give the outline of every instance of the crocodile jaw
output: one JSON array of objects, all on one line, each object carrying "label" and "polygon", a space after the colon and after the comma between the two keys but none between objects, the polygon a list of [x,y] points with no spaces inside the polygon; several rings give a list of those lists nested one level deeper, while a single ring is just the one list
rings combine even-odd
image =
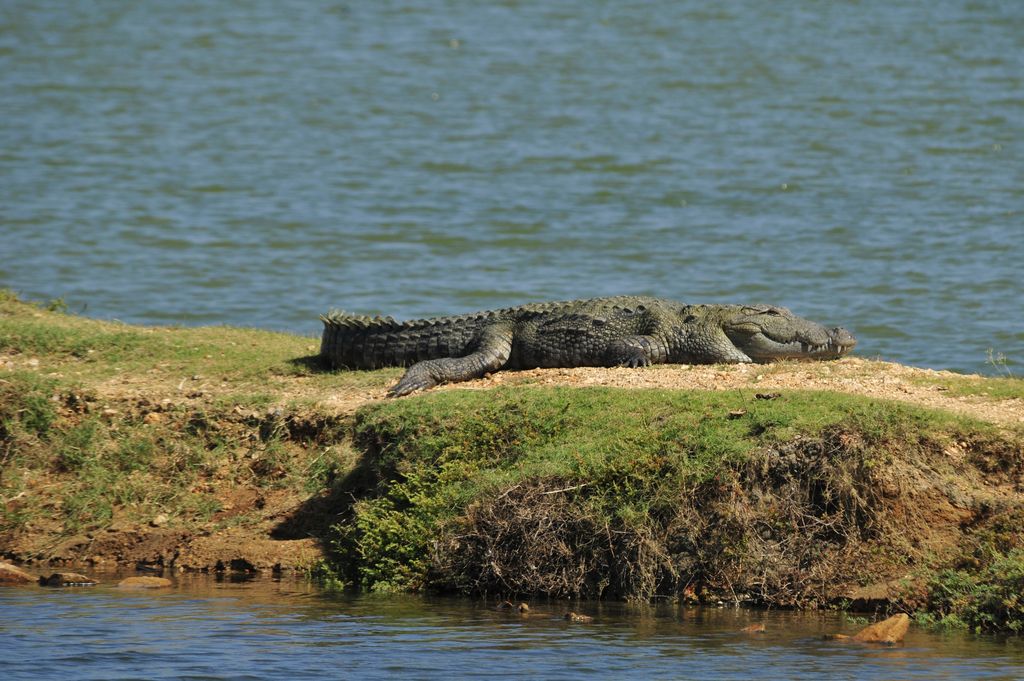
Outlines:
[{"label": "crocodile jaw", "polygon": [[761,363],[789,359],[823,360],[837,359],[849,353],[856,344],[855,338],[847,331],[841,327],[829,329],[820,328],[822,333],[798,334],[796,338],[772,338],[763,331],[737,338],[741,334],[728,334],[738,349],[757,363]]},{"label": "crocodile jaw", "polygon": [[850,333],[841,327],[828,329],[816,323],[796,315],[786,308],[767,305],[732,307],[722,320],[722,329],[737,350],[758,363],[789,359],[823,360],[839,358],[851,351],[857,342]]}]

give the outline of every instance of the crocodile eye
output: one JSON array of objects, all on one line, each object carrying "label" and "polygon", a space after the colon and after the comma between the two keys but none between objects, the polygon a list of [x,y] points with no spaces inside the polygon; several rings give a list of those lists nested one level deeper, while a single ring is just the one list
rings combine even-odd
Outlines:
[{"label": "crocodile eye", "polygon": [[768,314],[774,309],[767,305],[754,305],[752,306],[744,306],[742,309],[742,313],[750,315]]},{"label": "crocodile eye", "polygon": [[773,308],[769,308],[764,311],[764,314],[766,314],[770,316],[782,316],[782,313],[778,310]]}]

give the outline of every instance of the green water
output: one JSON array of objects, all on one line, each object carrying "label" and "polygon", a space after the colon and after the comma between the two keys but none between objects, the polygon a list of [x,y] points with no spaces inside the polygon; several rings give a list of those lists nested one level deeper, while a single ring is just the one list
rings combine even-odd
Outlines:
[{"label": "green water", "polygon": [[317,315],[333,307],[407,318],[556,299],[627,293],[660,295],[690,302],[771,302],[858,334],[860,354],[924,366],[993,373],[988,351],[1018,365],[1024,357],[1020,264],[1024,243],[1024,6],[1015,0],[807,2],[339,2],[57,2],[5,0],[0,9],[0,284],[32,298],[64,297],[73,312],[143,323],[230,323],[318,334]]}]

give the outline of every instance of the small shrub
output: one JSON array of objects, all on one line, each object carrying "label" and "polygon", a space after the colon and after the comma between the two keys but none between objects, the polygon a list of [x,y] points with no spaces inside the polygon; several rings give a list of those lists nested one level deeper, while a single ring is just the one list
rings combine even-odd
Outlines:
[{"label": "small shrub", "polygon": [[933,576],[929,583],[929,608],[944,626],[962,626],[977,632],[996,631],[1024,632],[1024,549],[1015,549],[1007,554],[999,556],[986,568],[978,572],[970,572],[963,570],[944,570]]},{"label": "small shrub", "polygon": [[96,418],[90,418],[61,432],[60,440],[57,444],[56,453],[57,470],[65,472],[77,472],[96,461],[98,454],[96,450],[96,441],[103,426]]},{"label": "small shrub", "polygon": [[112,464],[119,470],[127,473],[148,468],[152,462],[154,454],[154,443],[149,437],[143,436],[125,438],[118,445],[113,457]]},{"label": "small shrub", "polygon": [[20,435],[46,439],[49,435],[57,416],[51,397],[55,383],[30,372],[7,372],[0,381],[0,451],[7,449],[11,442]]},{"label": "small shrub", "polygon": [[64,497],[63,504],[64,522],[66,530],[72,532],[109,523],[113,516],[113,505],[102,487],[95,485],[90,480]]},{"label": "small shrub", "polygon": [[58,298],[52,299],[45,304],[44,309],[51,312],[62,313],[67,313],[68,306],[63,296]]},{"label": "small shrub", "polygon": [[428,567],[427,550],[433,534],[434,518],[422,509],[409,513],[409,496],[419,492],[416,481],[392,487],[387,496],[357,502],[354,507],[354,518],[352,522],[334,526],[336,537],[333,543],[337,551],[349,559],[352,581],[376,591],[416,591],[424,586]]}]

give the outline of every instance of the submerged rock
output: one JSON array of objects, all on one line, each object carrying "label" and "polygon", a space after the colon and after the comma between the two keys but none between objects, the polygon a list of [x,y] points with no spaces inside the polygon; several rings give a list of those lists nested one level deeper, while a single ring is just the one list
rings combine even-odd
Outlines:
[{"label": "submerged rock", "polygon": [[902,641],[909,628],[909,615],[901,613],[868,626],[853,636],[853,640],[861,642],[894,643]]},{"label": "submerged rock", "polygon": [[117,584],[118,588],[150,589],[157,588],[165,588],[173,585],[172,581],[162,577],[150,576],[136,576],[123,579]]},{"label": "submerged rock", "polygon": [[514,610],[520,613],[525,614],[529,612],[530,608],[525,602],[520,602],[518,605],[514,604],[510,601],[507,600],[500,603],[496,606],[496,610]]},{"label": "submerged rock", "polygon": [[844,640],[867,643],[895,644],[903,640],[909,628],[910,617],[903,612],[879,622],[869,625],[853,636],[838,634],[828,635],[825,639],[834,640]]},{"label": "submerged rock", "polygon": [[564,619],[571,622],[578,623],[588,623],[593,621],[593,617],[587,615],[579,614],[575,612],[570,611],[565,614]]},{"label": "submerged rock", "polygon": [[67,572],[58,572],[52,574],[48,577],[40,577],[39,580],[40,585],[47,586],[63,587],[82,586],[91,586],[97,584],[98,581],[79,573]]},{"label": "submerged rock", "polygon": [[0,585],[11,585],[32,583],[37,581],[37,577],[32,575],[18,567],[6,562],[0,562]]}]

